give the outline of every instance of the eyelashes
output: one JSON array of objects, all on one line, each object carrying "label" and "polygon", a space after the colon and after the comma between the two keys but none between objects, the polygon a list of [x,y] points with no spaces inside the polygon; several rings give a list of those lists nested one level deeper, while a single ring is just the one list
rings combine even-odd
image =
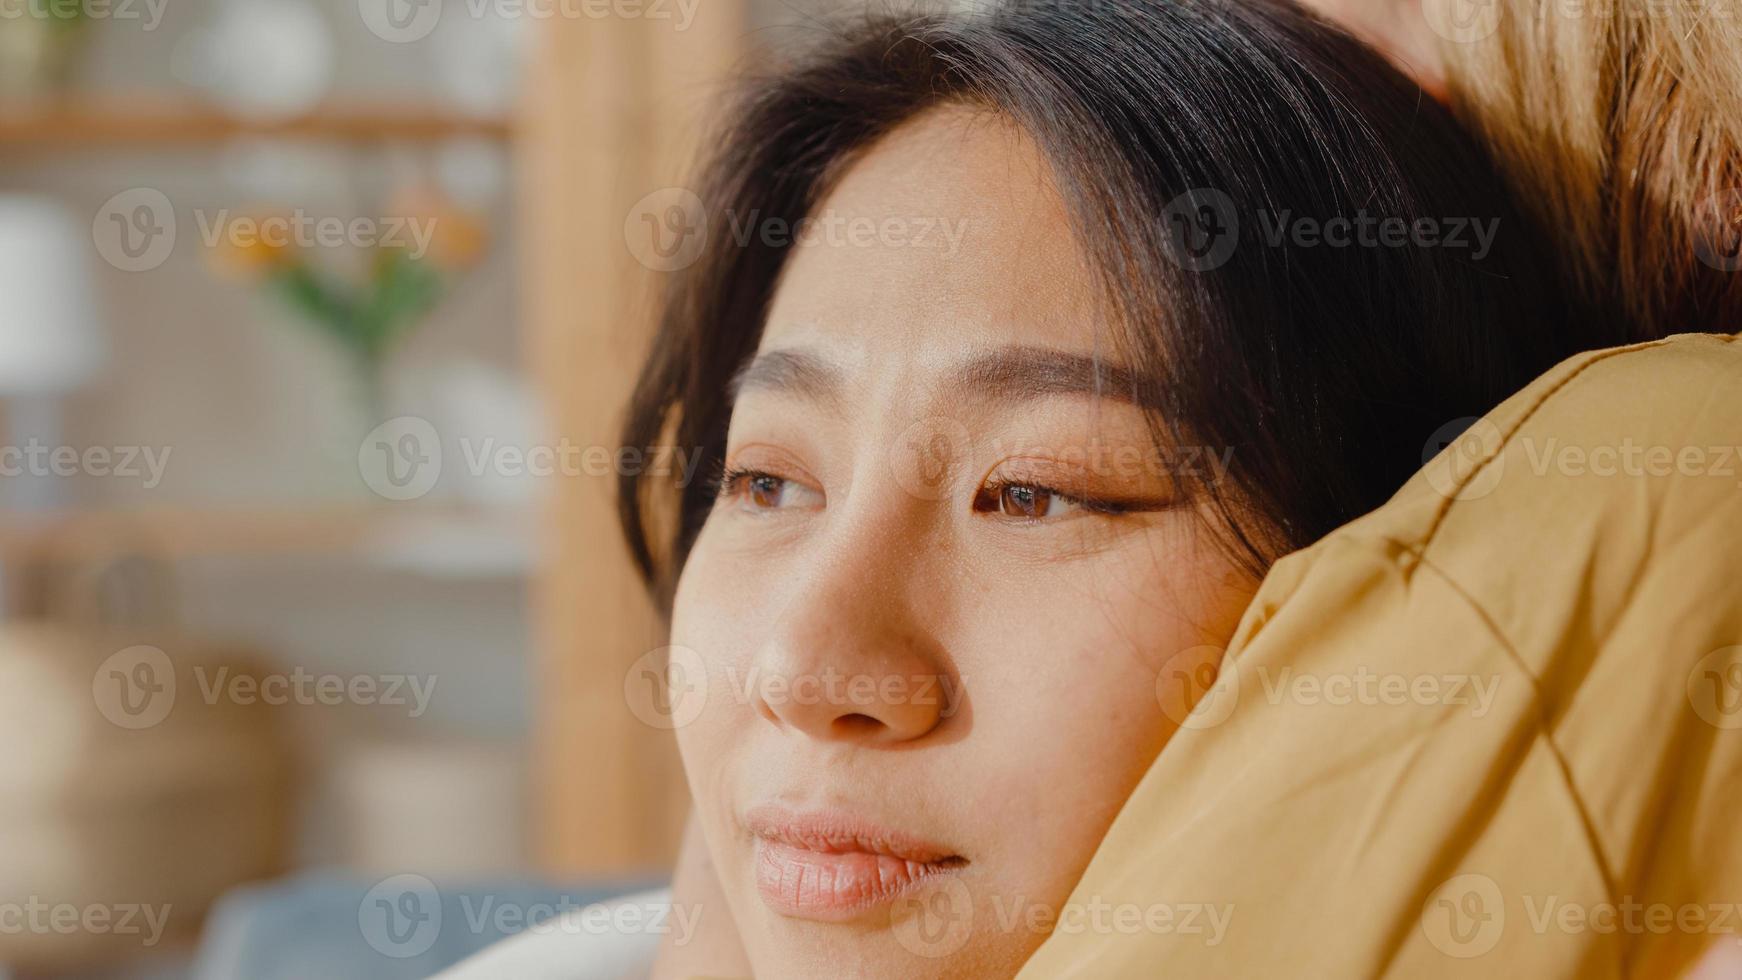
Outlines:
[{"label": "eyelashes", "polygon": [[1113,516],[1129,512],[1133,508],[1127,503],[1075,494],[1032,480],[995,480],[987,483],[977,492],[974,504],[976,512],[997,512],[1004,516],[1023,520],[1038,521],[1083,512]]},{"label": "eyelashes", "polygon": [[[1117,516],[1141,510],[1164,509],[1164,502],[1138,502],[1101,498],[1062,489],[1034,479],[1006,479],[989,480],[977,490],[973,502],[974,512],[997,515],[1015,522],[1040,523],[1077,515]],[[754,513],[772,512],[810,502],[821,503],[821,491],[769,470],[747,467],[724,467],[716,481],[716,506],[737,501],[744,510]]]},{"label": "eyelashes", "polygon": [[795,480],[764,470],[752,468],[727,467],[721,472],[715,497],[716,506],[736,500],[744,503],[744,509],[754,512],[766,512],[784,509],[809,497],[814,497],[820,506],[822,496],[821,491]]},{"label": "eyelashes", "polygon": [[741,496],[754,483],[760,482],[765,486],[775,482],[784,483],[786,479],[763,470],[735,467],[724,467],[716,479],[715,497],[719,500],[726,500]]}]

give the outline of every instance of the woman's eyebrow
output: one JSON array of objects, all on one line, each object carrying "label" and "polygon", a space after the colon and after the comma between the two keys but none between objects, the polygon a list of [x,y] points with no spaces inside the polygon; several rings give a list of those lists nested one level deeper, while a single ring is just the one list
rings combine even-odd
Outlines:
[{"label": "woman's eyebrow", "polygon": [[815,353],[799,348],[785,348],[761,352],[737,371],[728,384],[729,397],[735,402],[743,392],[760,390],[796,395],[818,403],[838,405],[843,387],[843,370]]},{"label": "woman's eyebrow", "polygon": [[1050,395],[1079,395],[1112,398],[1142,407],[1155,399],[1145,396],[1153,387],[1142,384],[1138,375],[1121,366],[1090,356],[1042,347],[1016,345],[985,352],[971,358],[954,373],[954,384],[997,400],[1016,401]]},{"label": "woman's eyebrow", "polygon": [[[1000,401],[1020,401],[1044,396],[1075,395],[1111,398],[1141,406],[1151,401],[1137,375],[1121,366],[1088,356],[1044,347],[1016,345],[975,353],[951,373],[944,390],[968,389],[983,398]],[[826,405],[839,405],[845,372],[831,361],[803,348],[784,348],[762,352],[740,369],[728,385],[733,401],[746,391],[767,391],[793,395]]]}]

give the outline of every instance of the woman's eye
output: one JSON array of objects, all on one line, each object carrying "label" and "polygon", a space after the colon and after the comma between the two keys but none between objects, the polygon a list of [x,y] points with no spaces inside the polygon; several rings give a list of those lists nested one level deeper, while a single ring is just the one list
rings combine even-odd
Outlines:
[{"label": "woman's eye", "polygon": [[1037,484],[1007,483],[988,487],[980,499],[978,509],[1024,520],[1041,520],[1057,518],[1080,512],[1117,513],[1122,509],[1115,505],[1096,503],[1069,496]]},{"label": "woman's eye", "polygon": [[820,493],[804,484],[768,473],[755,471],[735,471],[727,474],[722,481],[721,498],[740,501],[749,510],[774,510],[800,506],[813,506],[820,501]]},{"label": "woman's eye", "polygon": [[771,509],[780,507],[790,484],[782,478],[764,475],[748,478],[745,498],[756,507]]},{"label": "woman's eye", "polygon": [[1007,485],[1000,490],[998,499],[999,511],[1008,516],[1035,519],[1059,516],[1072,510],[1076,503],[1043,488],[1024,485]]}]

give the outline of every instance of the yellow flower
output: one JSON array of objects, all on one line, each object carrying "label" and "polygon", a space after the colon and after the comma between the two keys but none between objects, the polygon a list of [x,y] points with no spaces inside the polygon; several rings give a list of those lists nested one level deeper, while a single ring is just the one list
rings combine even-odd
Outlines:
[{"label": "yellow flower", "polygon": [[423,257],[445,270],[456,270],[471,266],[479,260],[488,247],[489,233],[483,222],[475,215],[457,206],[437,188],[424,184],[411,187],[397,195],[390,214],[404,218],[418,235],[427,235],[428,249]]},{"label": "yellow flower", "polygon": [[275,270],[291,264],[295,259],[295,248],[287,235],[268,233],[271,229],[283,226],[290,218],[278,212],[234,217],[222,228],[208,256],[210,266],[222,274],[250,280],[262,278]]}]

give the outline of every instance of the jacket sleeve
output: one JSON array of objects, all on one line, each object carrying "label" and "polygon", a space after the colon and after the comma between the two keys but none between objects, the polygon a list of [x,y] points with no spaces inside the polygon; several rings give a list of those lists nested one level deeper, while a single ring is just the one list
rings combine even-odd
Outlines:
[{"label": "jacket sleeve", "polygon": [[[1054,932],[1021,977],[1679,976],[1712,944],[1742,940],[1742,448],[1742,343],[1729,336],[1690,335],[1581,356],[1560,365],[1465,431],[1385,506],[1276,565],[1243,619],[1218,678],[1126,804],[1073,894],[1072,904],[1171,908],[1115,935]],[[1227,928],[1211,931],[1181,909],[1221,909]]]}]

